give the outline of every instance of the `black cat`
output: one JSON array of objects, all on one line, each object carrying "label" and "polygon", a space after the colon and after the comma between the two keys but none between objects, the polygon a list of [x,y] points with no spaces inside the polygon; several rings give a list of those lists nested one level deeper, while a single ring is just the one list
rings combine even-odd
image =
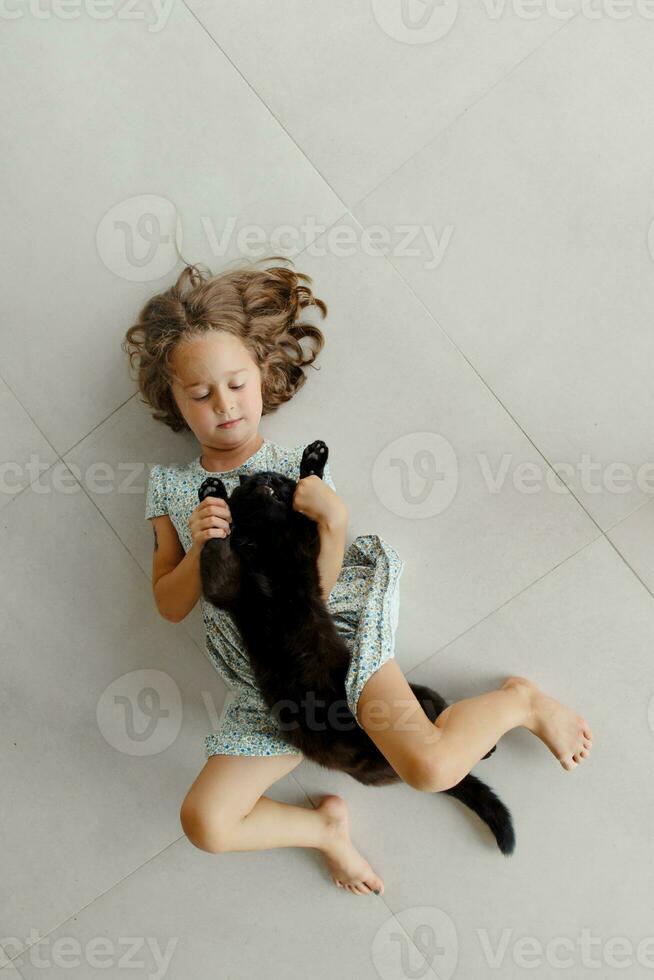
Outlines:
[{"label": "black cat", "polygon": [[[206,540],[200,555],[201,588],[207,601],[231,613],[244,642],[259,689],[285,739],[309,759],[324,767],[344,771],[364,785],[379,786],[397,782],[401,779],[366,732],[357,723],[346,703],[345,682],[351,651],[339,635],[322,596],[318,570],[319,536],[317,524],[293,509],[292,502],[297,482],[276,472],[261,471],[251,475],[240,474],[240,482],[229,498],[220,477],[206,478],[199,490],[200,502],[210,495],[228,501],[232,522],[229,536]],[[508,855],[514,851],[515,839],[511,814],[492,789],[470,773],[455,786],[443,791],[461,801],[488,824],[502,853]],[[327,445],[318,440],[305,447],[300,468],[300,479],[313,474],[322,478],[328,455]],[[420,684],[409,684],[431,722],[449,705],[436,691]]]}]

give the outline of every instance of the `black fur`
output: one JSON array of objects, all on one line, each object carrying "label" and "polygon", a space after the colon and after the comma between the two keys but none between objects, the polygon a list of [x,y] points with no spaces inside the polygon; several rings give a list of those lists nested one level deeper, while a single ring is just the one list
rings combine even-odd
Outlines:
[{"label": "black fur", "polygon": [[[291,507],[297,482],[270,470],[247,476],[240,474],[240,482],[229,498],[221,478],[209,477],[199,489],[200,502],[208,495],[227,500],[232,518],[231,533],[225,538],[210,538],[204,545],[199,558],[203,595],[212,604],[229,612],[240,630],[259,689],[286,740],[318,765],[343,771],[365,785],[381,787],[401,780],[367,733],[357,723],[346,703],[345,685],[351,652],[337,631],[322,595],[317,566],[319,539],[317,524]],[[516,842],[509,811],[488,786],[469,773],[455,786],[444,791],[469,807],[489,826],[503,854],[512,854]],[[322,478],[329,449],[319,439],[305,448],[300,469],[300,479],[313,475]],[[409,684],[431,722],[447,707],[447,703],[435,690],[419,684]],[[495,752],[495,745],[484,758]]]}]

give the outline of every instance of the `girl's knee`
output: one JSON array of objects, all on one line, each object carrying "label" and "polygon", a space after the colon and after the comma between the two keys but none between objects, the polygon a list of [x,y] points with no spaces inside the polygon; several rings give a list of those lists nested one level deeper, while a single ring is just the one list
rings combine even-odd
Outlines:
[{"label": "girl's knee", "polygon": [[191,795],[186,797],[180,811],[180,821],[184,834],[191,843],[200,849],[210,853],[218,853],[227,849],[225,841],[226,837],[225,830],[215,816],[208,814],[207,808]]},{"label": "girl's knee", "polygon": [[421,791],[433,793],[446,791],[459,783],[466,775],[458,764],[438,753],[434,753],[433,757],[423,761],[422,765],[416,768],[416,782],[411,784]]}]

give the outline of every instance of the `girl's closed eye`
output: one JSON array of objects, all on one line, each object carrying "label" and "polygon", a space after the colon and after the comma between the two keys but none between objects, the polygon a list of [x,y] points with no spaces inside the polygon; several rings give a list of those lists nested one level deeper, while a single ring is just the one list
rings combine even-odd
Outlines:
[{"label": "girl's closed eye", "polygon": [[[208,398],[210,393],[208,393],[204,395],[197,398],[193,398],[192,400],[198,401],[207,399]],[[232,390],[238,390],[244,387],[244,383],[240,385],[232,387]]]}]

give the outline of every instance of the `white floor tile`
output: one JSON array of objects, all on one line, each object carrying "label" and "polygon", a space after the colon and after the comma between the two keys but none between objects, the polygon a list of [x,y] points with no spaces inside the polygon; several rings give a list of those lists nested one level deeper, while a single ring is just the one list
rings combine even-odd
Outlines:
[{"label": "white floor tile", "polygon": [[[438,5],[388,3],[382,0],[360,5],[329,0],[308,4],[295,0],[285,3],[282,17],[278,8],[261,0],[247,3],[191,0],[188,5],[341,198],[351,207],[482,97],[561,28],[564,22],[546,15],[518,16],[510,3],[473,3],[466,0]],[[407,11],[405,29],[399,19],[401,9]],[[564,6],[572,11],[578,6],[577,0]]]},{"label": "white floor tile", "polygon": [[26,487],[35,483],[39,486],[45,487],[52,474],[46,475],[57,459],[56,453],[7,385],[0,378],[0,430],[2,450],[0,456],[0,511],[9,504]]},{"label": "white floor tile", "polygon": [[640,508],[634,513],[610,529],[607,533],[608,537],[648,588],[654,594],[654,502],[649,502]]},{"label": "white floor tile", "polygon": [[[652,26],[637,19],[592,22],[578,17],[504,81],[484,100],[374,192],[355,212],[363,227],[376,223],[391,231],[402,224],[415,229],[414,256],[401,255],[397,238],[388,256],[549,462],[568,469],[562,475],[586,508],[604,529],[633,512],[654,490],[651,426],[654,398],[650,367],[654,358],[654,336],[650,327],[654,295],[654,250],[648,250],[648,229],[654,217],[651,194],[654,141],[648,94],[654,83],[654,63],[651,57]],[[439,255],[428,245],[424,226],[431,230],[442,250]]]}]

